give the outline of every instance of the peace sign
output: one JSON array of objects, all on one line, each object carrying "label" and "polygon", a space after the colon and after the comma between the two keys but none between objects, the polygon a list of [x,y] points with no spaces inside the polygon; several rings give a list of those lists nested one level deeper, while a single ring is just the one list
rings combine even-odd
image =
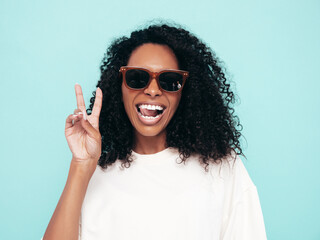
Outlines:
[{"label": "peace sign", "polygon": [[96,166],[97,162],[100,157],[101,153],[101,135],[99,131],[99,118],[101,110],[103,94],[100,88],[97,88],[96,93],[95,100],[91,115],[86,115],[86,109],[82,91],[80,84],[76,84],[75,89],[77,104],[77,109],[74,110],[74,114],[71,114],[67,117],[65,127],[65,135],[70,149],[73,155],[72,161],[80,162],[78,163],[83,164],[88,164],[91,166]]}]

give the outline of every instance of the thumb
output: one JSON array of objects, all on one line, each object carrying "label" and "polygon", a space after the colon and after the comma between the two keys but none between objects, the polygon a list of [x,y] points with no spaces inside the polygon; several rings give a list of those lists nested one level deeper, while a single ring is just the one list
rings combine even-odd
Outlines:
[{"label": "thumb", "polygon": [[97,133],[96,133],[97,131],[91,124],[87,119],[87,115],[85,111],[81,112],[83,113],[83,116],[81,120],[81,125],[90,137],[95,139],[96,137],[97,139]]}]

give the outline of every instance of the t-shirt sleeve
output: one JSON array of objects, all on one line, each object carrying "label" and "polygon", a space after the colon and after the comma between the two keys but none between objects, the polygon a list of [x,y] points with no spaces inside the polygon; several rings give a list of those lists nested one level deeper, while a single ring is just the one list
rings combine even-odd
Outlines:
[{"label": "t-shirt sleeve", "polygon": [[267,239],[265,229],[264,221],[257,190],[255,186],[251,186],[243,192],[241,197],[235,202],[231,210],[230,215],[226,224],[225,231],[221,239],[224,240],[263,240]]},{"label": "t-shirt sleeve", "polygon": [[220,240],[263,240],[267,239],[265,229],[262,211],[256,186],[252,181],[242,161],[238,155],[236,158],[232,157],[222,166],[221,176],[223,180],[224,196],[224,203],[222,221],[220,236]]}]

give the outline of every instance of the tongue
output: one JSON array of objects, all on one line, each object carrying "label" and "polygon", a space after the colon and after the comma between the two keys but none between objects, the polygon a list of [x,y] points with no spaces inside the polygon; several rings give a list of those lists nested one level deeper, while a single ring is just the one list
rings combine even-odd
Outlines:
[{"label": "tongue", "polygon": [[140,111],[142,114],[142,115],[146,116],[150,116],[154,117],[158,115],[157,110],[150,110],[144,109],[140,109]]}]

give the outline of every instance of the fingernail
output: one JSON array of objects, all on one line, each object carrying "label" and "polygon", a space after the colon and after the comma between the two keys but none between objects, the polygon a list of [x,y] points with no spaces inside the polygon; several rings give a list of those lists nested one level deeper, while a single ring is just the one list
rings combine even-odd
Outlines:
[{"label": "fingernail", "polygon": [[87,117],[85,111],[81,112],[83,113],[83,119],[86,120],[87,120]]}]

